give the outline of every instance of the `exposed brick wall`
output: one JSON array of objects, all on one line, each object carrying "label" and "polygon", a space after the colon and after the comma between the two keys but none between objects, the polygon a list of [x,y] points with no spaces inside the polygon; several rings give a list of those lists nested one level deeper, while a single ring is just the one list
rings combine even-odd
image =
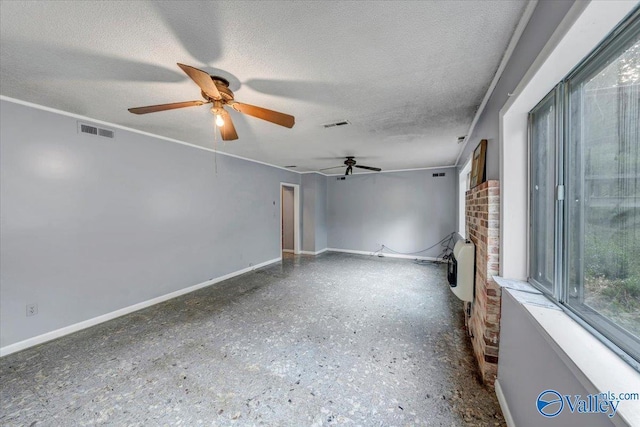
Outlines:
[{"label": "exposed brick wall", "polygon": [[489,180],[466,192],[466,200],[465,217],[467,238],[473,241],[475,245],[475,295],[470,317],[467,321],[472,340],[475,355],[479,365],[481,377],[485,383],[493,385],[497,376],[501,299],[501,288],[493,281],[492,277],[499,274],[499,256],[500,194],[499,181]]}]

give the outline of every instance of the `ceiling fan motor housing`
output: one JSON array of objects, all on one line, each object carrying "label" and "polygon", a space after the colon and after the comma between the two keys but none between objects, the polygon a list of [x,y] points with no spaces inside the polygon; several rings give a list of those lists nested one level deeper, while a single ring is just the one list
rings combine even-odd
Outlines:
[{"label": "ceiling fan motor housing", "polygon": [[[225,79],[221,77],[215,76],[210,76],[216,87],[220,93],[221,97],[222,97],[221,101],[224,103],[234,100],[234,96],[233,92],[229,88],[229,82]],[[203,91],[201,91],[201,94],[204,99],[210,102],[217,101],[210,97]]]}]

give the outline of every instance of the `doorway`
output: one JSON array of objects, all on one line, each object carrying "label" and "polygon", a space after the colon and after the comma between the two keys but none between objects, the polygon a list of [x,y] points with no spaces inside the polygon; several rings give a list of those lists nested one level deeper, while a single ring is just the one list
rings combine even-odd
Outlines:
[{"label": "doorway", "polygon": [[281,227],[280,238],[280,243],[281,253],[300,254],[300,237],[299,192],[299,185],[295,184],[281,183],[280,193],[281,205],[280,211],[281,215],[280,222]]}]

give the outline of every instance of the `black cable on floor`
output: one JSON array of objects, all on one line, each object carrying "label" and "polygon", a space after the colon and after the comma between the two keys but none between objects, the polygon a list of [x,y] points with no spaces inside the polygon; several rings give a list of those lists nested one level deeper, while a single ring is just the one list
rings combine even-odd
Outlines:
[{"label": "black cable on floor", "polygon": [[427,251],[439,245],[440,245],[444,248],[440,254],[436,257],[436,260],[414,260],[414,262],[421,264],[433,263],[440,264],[447,262],[451,256],[452,250],[452,244],[454,240],[455,232],[452,232],[434,244],[422,250],[413,252],[406,253],[397,251],[384,245],[371,255],[381,255],[385,249],[395,254],[404,255],[416,255]]}]

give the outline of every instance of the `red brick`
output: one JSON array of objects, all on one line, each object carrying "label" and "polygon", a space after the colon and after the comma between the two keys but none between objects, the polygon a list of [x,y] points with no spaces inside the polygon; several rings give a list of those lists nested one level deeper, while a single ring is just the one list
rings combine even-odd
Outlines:
[{"label": "red brick", "polygon": [[492,276],[498,273],[500,256],[499,251],[500,203],[500,190],[499,181],[491,180],[479,185],[466,193],[465,222],[465,229],[476,246],[476,272],[475,276],[476,284],[475,302],[468,323],[468,327],[474,337],[472,341],[474,352],[483,380],[490,385],[494,383],[497,372],[497,361],[500,323],[501,295],[501,288],[494,283]]}]

